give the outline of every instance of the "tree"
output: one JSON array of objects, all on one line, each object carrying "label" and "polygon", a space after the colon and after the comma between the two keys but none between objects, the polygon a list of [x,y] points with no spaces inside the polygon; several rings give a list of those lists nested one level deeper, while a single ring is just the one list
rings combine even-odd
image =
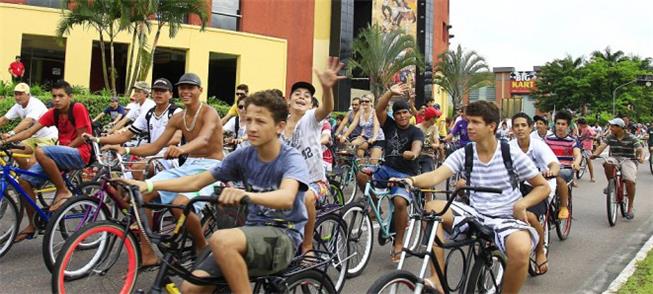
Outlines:
[{"label": "tree", "polygon": [[615,51],[617,52],[612,52],[611,48],[609,46],[605,48],[603,52],[598,50],[591,53],[592,58],[597,59],[602,59],[606,61],[611,64],[615,64],[628,59],[625,55],[623,51],[619,50]]},{"label": "tree", "polygon": [[545,111],[550,111],[555,108],[560,109],[564,108],[577,109],[582,108],[581,102],[588,103],[587,99],[590,99],[581,89],[586,82],[580,82],[584,74],[581,70],[584,62],[583,58],[574,58],[570,56],[566,56],[565,58],[552,61],[541,67],[536,81],[537,89],[534,93],[537,100],[536,104],[539,109]]},{"label": "tree", "polygon": [[369,78],[371,91],[376,97],[380,97],[388,87],[394,75],[406,67],[411,66],[423,67],[423,62],[414,38],[401,30],[392,30],[386,33],[383,32],[381,27],[375,24],[361,30],[358,37],[353,41],[352,48],[353,58],[348,61],[348,70],[350,73],[354,70],[358,69]]},{"label": "tree", "polygon": [[[124,95],[127,96],[131,90],[136,79],[143,80],[140,77],[143,70],[141,66],[145,52],[147,52],[147,36],[151,30],[151,26],[148,17],[154,13],[156,5],[155,0],[121,0],[121,17],[120,21],[122,26],[127,28],[132,34],[131,48],[128,56],[126,73],[125,78],[125,90]],[[147,58],[149,61],[149,54],[147,54]]]},{"label": "tree", "polygon": [[451,97],[455,109],[461,109],[463,102],[463,97],[473,90],[490,84],[493,76],[484,58],[475,51],[469,51],[465,52],[459,44],[455,51],[449,50],[440,55],[439,61],[436,66],[435,70],[434,83],[439,85],[448,92]]}]

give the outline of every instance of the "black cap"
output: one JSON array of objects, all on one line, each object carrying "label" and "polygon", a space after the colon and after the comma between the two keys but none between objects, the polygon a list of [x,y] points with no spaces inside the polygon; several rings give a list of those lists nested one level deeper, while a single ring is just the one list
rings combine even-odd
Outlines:
[{"label": "black cap", "polygon": [[168,79],[164,78],[158,78],[153,84],[151,88],[154,89],[160,89],[165,90],[172,91],[173,89],[171,82]]},{"label": "black cap", "polygon": [[200,77],[193,73],[185,73],[185,74],[181,76],[179,80],[175,85],[177,86],[183,84],[195,85],[199,87],[201,87],[201,82]]},{"label": "black cap", "polygon": [[408,103],[404,101],[397,101],[395,102],[394,102],[392,107],[393,113],[405,109],[410,111],[410,108]]},{"label": "black cap", "polygon": [[311,94],[312,97],[315,93],[315,89],[314,86],[310,83],[304,81],[300,81],[295,83],[294,83],[291,88],[291,93],[292,93],[296,90],[302,88],[307,89]]}]

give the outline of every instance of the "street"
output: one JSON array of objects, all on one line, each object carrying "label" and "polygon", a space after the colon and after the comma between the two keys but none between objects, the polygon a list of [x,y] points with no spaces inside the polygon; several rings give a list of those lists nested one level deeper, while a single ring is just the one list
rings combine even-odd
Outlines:
[{"label": "street", "polygon": [[[653,186],[653,179],[647,163],[639,166],[637,193],[635,204],[635,220],[625,221],[619,214],[616,226],[610,228],[606,217],[605,196],[601,193],[606,184],[600,160],[594,160],[597,182],[590,184],[588,172],[580,182],[580,186],[574,190],[574,220],[569,238],[565,241],[559,241],[553,231],[551,235],[552,241],[549,258],[549,271],[545,275],[533,278],[529,277],[521,292],[525,293],[598,293],[604,291],[630,260],[643,244],[653,233],[653,217],[649,211],[653,211],[653,202],[650,197]],[[41,237],[34,240],[30,240],[14,245],[9,253],[0,259],[0,293],[50,293],[50,274],[42,263],[41,246]],[[394,269],[394,265],[390,262],[390,244],[380,248],[375,242],[371,261],[362,275],[346,282],[344,293],[364,293],[379,276]],[[413,258],[409,263],[408,268],[413,271],[419,261]],[[147,281],[140,278],[139,285],[147,285]]]}]

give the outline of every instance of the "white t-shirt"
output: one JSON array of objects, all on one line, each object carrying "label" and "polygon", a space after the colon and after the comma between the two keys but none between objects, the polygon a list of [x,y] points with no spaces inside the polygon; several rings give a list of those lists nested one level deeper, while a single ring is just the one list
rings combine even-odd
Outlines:
[{"label": "white t-shirt", "polygon": [[145,113],[151,109],[151,108],[156,106],[155,102],[151,99],[150,98],[146,98],[142,105],[137,103],[135,103],[128,105],[129,109],[129,111],[126,116],[127,118],[133,122],[139,117],[141,113]]},{"label": "white t-shirt", "polygon": [[[44,113],[48,111],[48,110],[44,103],[40,100],[34,97],[30,97],[27,105],[24,109],[19,103],[14,104],[10,109],[10,110],[3,116],[9,120],[13,120],[19,118],[24,119],[27,117],[32,118],[36,123]],[[32,136],[38,138],[51,138],[56,140],[58,137],[58,132],[55,126],[50,127],[43,127]]]},{"label": "white t-shirt", "polygon": [[[544,142],[544,138],[540,137],[537,131],[538,130],[535,130],[531,132],[530,137],[531,141],[539,141]],[[545,137],[554,134],[549,130],[547,130]]]},{"label": "white t-shirt", "polygon": [[[237,116],[229,119],[229,120],[225,125],[223,128],[223,131],[228,131],[234,133],[236,133],[236,120],[240,118]],[[240,120],[239,124],[238,133],[237,131],[236,138],[238,139],[242,138],[245,134],[246,133],[245,122]]]},{"label": "white t-shirt", "polygon": [[[150,142],[156,141],[161,135],[164,132],[168,122],[168,116],[169,108],[164,112],[163,112],[159,118],[154,113],[151,117],[149,122],[147,121],[146,117],[147,111],[143,111],[138,117],[132,124],[129,128],[129,130],[136,134],[141,134],[149,132]],[[183,110],[179,107],[174,110],[173,114],[179,113]],[[148,122],[149,124],[149,129],[148,126]]]},{"label": "white t-shirt", "polygon": [[[506,169],[503,160],[500,143],[498,143],[493,157],[487,164],[480,161],[476,149],[476,142],[471,142],[474,151],[473,166],[471,174],[471,186],[491,187],[500,189],[503,193],[499,194],[494,193],[470,192],[470,205],[480,213],[485,215],[497,217],[507,217],[512,218],[513,214],[513,207],[516,201],[522,198],[521,192],[518,188],[513,189],[508,171]],[[520,181],[524,181],[537,176],[538,171],[532,161],[520,150],[510,145],[510,153],[513,163],[513,171]],[[455,174],[464,170],[465,154],[465,148],[460,148],[445,160],[444,165]]]},{"label": "white t-shirt", "polygon": [[302,155],[306,161],[309,169],[310,182],[322,181],[326,179],[325,173],[322,161],[322,154],[320,140],[322,128],[322,123],[316,119],[315,115],[316,109],[311,109],[306,112],[302,118],[298,121],[293,133],[292,138],[285,138],[284,134],[281,135],[282,140],[288,145],[298,150]]},{"label": "white t-shirt", "polygon": [[[552,162],[559,163],[557,158],[549,146],[545,143],[543,141],[531,139],[528,149],[525,153],[533,162],[538,170],[541,172],[548,170],[548,165]],[[549,198],[552,198],[555,193],[556,185],[556,178],[546,180],[553,191],[549,194]],[[517,141],[518,140],[514,139],[510,141],[511,147],[513,147],[523,151],[519,146]]]}]

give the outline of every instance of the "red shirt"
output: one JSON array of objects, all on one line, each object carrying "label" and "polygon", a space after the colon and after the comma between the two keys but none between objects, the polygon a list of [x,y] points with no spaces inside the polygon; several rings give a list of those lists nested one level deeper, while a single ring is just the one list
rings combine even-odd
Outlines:
[{"label": "red shirt", "polygon": [[[92,128],[88,112],[84,105],[80,103],[75,103],[72,113],[75,118],[75,125],[74,127],[68,119],[68,113],[64,112],[60,113],[58,119],[59,120],[56,124],[59,134],[58,133],[59,144],[65,146],[69,146],[72,141],[77,137],[76,129],[84,128],[86,133],[92,134]],[[55,109],[51,107],[39,120],[39,124],[47,127],[55,125],[54,118],[54,113]],[[79,151],[83,161],[89,163],[91,152],[89,144],[84,143],[76,147]]]},{"label": "red shirt", "polygon": [[[323,154],[323,161],[330,164],[333,164],[333,155],[330,149],[328,148],[322,148],[324,149]],[[320,134],[324,134],[325,131],[329,131],[328,132],[330,136],[331,130],[331,126],[327,120],[325,120],[321,123],[323,124],[322,129],[322,133]]]},{"label": "red shirt", "polygon": [[9,68],[11,72],[14,77],[22,77],[25,69],[23,64],[19,61],[15,61],[10,64]]}]

